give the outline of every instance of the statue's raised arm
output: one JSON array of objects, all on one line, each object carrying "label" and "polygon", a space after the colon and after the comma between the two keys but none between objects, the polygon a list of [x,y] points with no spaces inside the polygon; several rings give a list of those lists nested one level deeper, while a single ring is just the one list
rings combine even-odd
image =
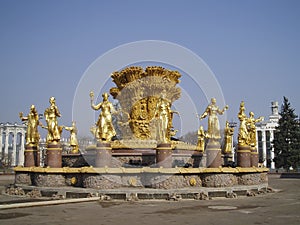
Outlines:
[{"label": "statue's raised arm", "polygon": [[219,123],[218,114],[221,115],[228,109],[228,105],[227,105],[221,110],[216,104],[216,99],[212,97],[211,102],[207,107],[203,114],[199,117],[200,119],[201,120],[208,116],[208,123],[207,138],[216,140],[221,138],[220,131],[220,127]]}]

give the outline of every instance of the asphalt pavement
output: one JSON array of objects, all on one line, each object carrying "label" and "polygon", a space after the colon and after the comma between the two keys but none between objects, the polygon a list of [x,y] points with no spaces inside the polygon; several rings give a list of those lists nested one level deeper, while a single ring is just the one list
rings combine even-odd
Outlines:
[{"label": "asphalt pavement", "polygon": [[[191,225],[203,224],[214,225],[231,225],[238,224],[245,225],[249,224],[262,225],[300,225],[300,179],[285,179],[281,178],[277,175],[269,175],[269,186],[276,190],[276,192],[258,195],[250,197],[239,197],[235,199],[221,198],[216,198],[209,200],[155,201],[135,201],[131,202],[121,201],[101,202],[99,201],[34,207],[0,210],[0,224],[3,225],[46,225],[50,224],[73,225],[119,225],[133,225],[137,224],[142,225],[162,225],[166,224]],[[0,178],[0,187],[13,181],[13,177],[8,180]],[[0,200],[7,197],[1,195]]]}]

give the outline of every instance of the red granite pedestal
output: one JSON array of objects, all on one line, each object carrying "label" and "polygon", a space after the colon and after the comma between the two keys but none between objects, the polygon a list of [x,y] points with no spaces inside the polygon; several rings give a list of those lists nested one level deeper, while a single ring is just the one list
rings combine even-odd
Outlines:
[{"label": "red granite pedestal", "polygon": [[251,167],[251,157],[250,146],[246,145],[238,145],[237,154],[237,166],[242,167]]},{"label": "red granite pedestal", "polygon": [[258,167],[259,158],[258,155],[257,149],[255,147],[251,147],[250,149],[251,153],[251,166]]},{"label": "red granite pedestal", "polygon": [[40,166],[40,155],[37,146],[27,145],[25,146],[24,157],[24,167],[31,167]]},{"label": "red granite pedestal", "polygon": [[102,142],[98,141],[97,144],[96,150],[96,154],[95,167],[106,167],[104,166],[110,167],[112,158],[112,151],[111,144],[107,142]]},{"label": "red granite pedestal", "polygon": [[171,168],[172,166],[172,151],[171,144],[169,143],[162,143],[158,145],[156,151],[156,163],[158,167]]},{"label": "red granite pedestal", "polygon": [[222,162],[221,147],[219,142],[218,141],[214,141],[210,140],[209,141],[206,147],[206,153],[207,157],[206,162],[206,166],[209,168],[217,168],[221,166],[222,166]]},{"label": "red granite pedestal", "polygon": [[62,149],[60,143],[48,143],[47,147],[46,156],[46,166],[48,166],[52,168],[61,168],[62,166]]}]

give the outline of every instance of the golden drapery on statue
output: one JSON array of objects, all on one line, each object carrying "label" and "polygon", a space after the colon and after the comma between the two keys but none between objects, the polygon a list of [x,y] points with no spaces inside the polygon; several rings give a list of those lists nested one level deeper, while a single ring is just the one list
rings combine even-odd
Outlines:
[{"label": "golden drapery on statue", "polygon": [[47,141],[48,143],[53,142],[59,142],[61,138],[61,134],[63,127],[64,126],[58,126],[58,124],[57,117],[61,117],[61,115],[56,104],[55,99],[54,97],[50,97],[49,101],[50,105],[46,110],[45,109],[44,115],[47,125],[47,127],[43,127],[48,130],[47,139]]},{"label": "golden drapery on statue", "polygon": [[164,143],[168,142],[170,138],[168,132],[170,130],[169,125],[171,114],[170,104],[168,100],[166,98],[166,93],[167,92],[163,91],[161,96],[159,100],[158,101],[156,111],[156,116],[158,124],[157,125],[157,138],[156,138],[159,142],[163,142]]},{"label": "golden drapery on statue", "polygon": [[234,128],[229,126],[229,122],[227,121],[226,120],[226,125],[224,131],[224,153],[227,154],[231,154],[232,152],[233,147],[232,143],[233,145],[233,140]]},{"label": "golden drapery on statue", "polygon": [[255,124],[263,120],[265,118],[261,117],[260,117],[257,119],[254,118],[254,113],[252,112],[249,113],[249,118],[246,116],[245,111],[245,104],[243,100],[240,104],[240,109],[238,115],[239,121],[240,119],[240,124],[238,138],[238,144],[242,146],[245,145],[243,146],[247,145],[252,147],[256,147],[256,128]]},{"label": "golden drapery on statue", "polygon": [[248,145],[249,141],[249,138],[247,126],[247,117],[245,113],[245,104],[243,100],[240,104],[240,110],[239,108],[238,118],[240,122],[238,137],[238,144],[242,146],[244,145]]},{"label": "golden drapery on statue", "polygon": [[264,118],[265,117],[260,117],[257,119],[254,118],[254,113],[252,112],[249,113],[249,118],[247,120],[247,127],[249,138],[248,137],[249,144],[248,142],[249,146],[250,146],[254,148],[256,147],[256,128],[255,124],[263,120]]},{"label": "golden drapery on statue", "polygon": [[23,112],[21,112],[20,111],[19,116],[22,121],[27,121],[27,126],[26,141],[26,145],[31,145],[35,146],[38,145],[40,137],[38,130],[38,126],[41,125],[39,121],[39,116],[36,109],[34,105],[31,105],[29,114],[25,117],[23,116]]},{"label": "golden drapery on statue", "polygon": [[228,109],[228,105],[227,105],[221,110],[216,104],[216,99],[212,97],[211,102],[207,107],[204,113],[200,116],[200,120],[201,120],[208,116],[208,123],[207,138],[210,139],[216,140],[221,139],[220,128],[218,116],[218,114],[221,115]]},{"label": "golden drapery on statue", "polygon": [[97,139],[104,141],[109,141],[113,138],[112,137],[116,135],[116,132],[113,125],[112,121],[112,117],[111,113],[115,113],[115,110],[111,102],[109,102],[108,97],[108,93],[105,93],[101,96],[103,97],[103,101],[96,105],[93,103],[94,99],[94,94],[92,90],[90,93],[91,108],[95,110],[101,110],[100,114],[99,115],[98,120],[96,124],[96,128],[92,128],[91,130]]},{"label": "golden drapery on statue", "polygon": [[72,153],[78,153],[79,151],[79,149],[77,137],[77,129],[75,121],[73,121],[71,127],[64,127],[66,131],[67,130],[70,131],[70,145],[72,149]]},{"label": "golden drapery on statue", "polygon": [[119,71],[113,72],[111,76],[116,86],[110,89],[110,94],[119,101],[122,111],[121,115],[123,116],[119,124],[120,125],[119,129],[124,139],[156,140],[159,142],[169,142],[175,131],[173,131],[172,120],[174,111],[171,111],[172,103],[180,97],[181,92],[180,88],[176,86],[180,81],[181,74],[177,71],[169,70],[159,66],[150,66],[143,69],[142,67],[132,66]]},{"label": "golden drapery on statue", "polygon": [[200,126],[197,133],[198,138],[197,145],[197,150],[203,152],[204,152],[205,148],[205,142],[206,134],[204,130],[203,126]]}]

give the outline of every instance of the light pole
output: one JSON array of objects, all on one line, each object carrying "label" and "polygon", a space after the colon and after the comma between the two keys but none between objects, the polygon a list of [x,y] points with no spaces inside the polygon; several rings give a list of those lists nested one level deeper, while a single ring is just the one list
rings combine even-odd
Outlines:
[{"label": "light pole", "polygon": [[[233,142],[234,138],[232,138],[232,151],[233,157],[232,158],[232,162],[235,162],[236,160],[236,154],[234,144],[234,140]],[[237,122],[232,121],[230,122],[229,123],[229,127],[231,128],[235,128],[237,126]]]}]

